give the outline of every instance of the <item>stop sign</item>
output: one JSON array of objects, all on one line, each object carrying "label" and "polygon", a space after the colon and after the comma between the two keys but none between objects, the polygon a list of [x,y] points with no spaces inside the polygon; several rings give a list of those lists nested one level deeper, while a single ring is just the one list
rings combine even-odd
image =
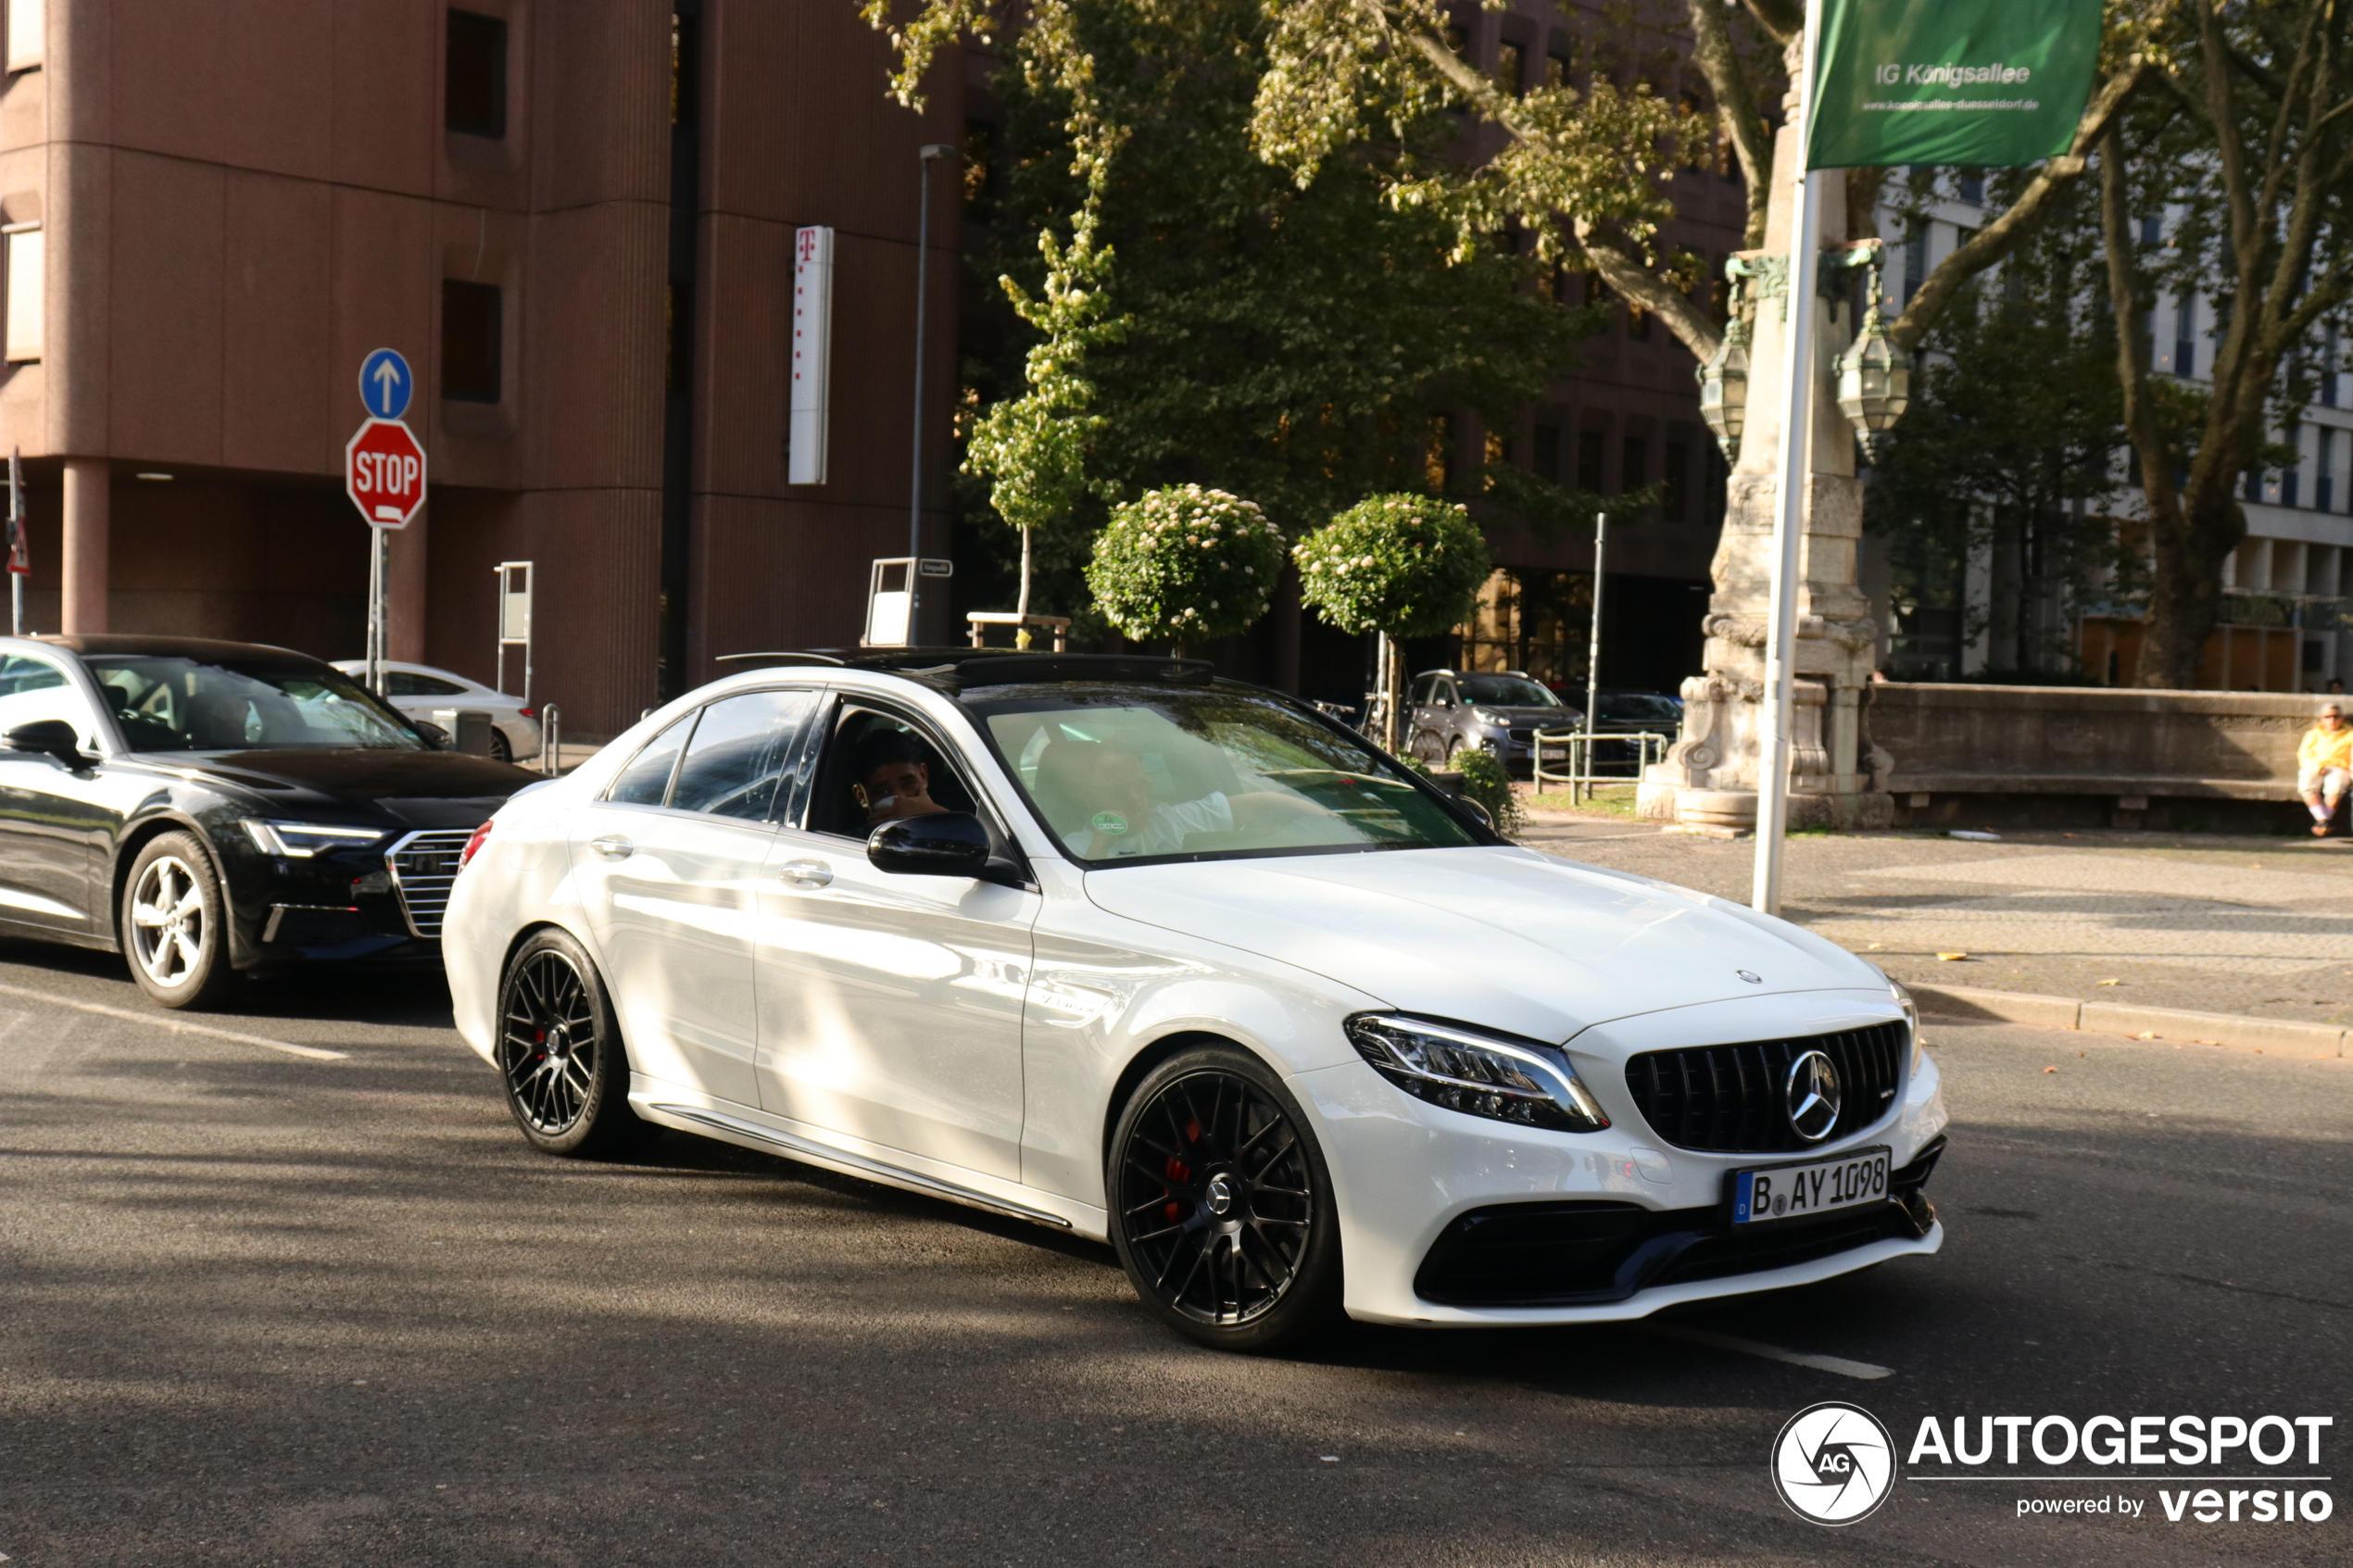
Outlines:
[{"label": "stop sign", "polygon": [[425,452],[404,422],[393,420],[368,419],[346,445],[346,493],[365,519],[372,524],[399,529],[410,521],[424,501],[426,476]]}]

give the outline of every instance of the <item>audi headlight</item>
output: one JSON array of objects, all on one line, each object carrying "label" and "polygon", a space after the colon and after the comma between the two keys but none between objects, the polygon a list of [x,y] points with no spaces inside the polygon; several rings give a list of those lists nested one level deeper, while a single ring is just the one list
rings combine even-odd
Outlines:
[{"label": "audi headlight", "polygon": [[1455,1027],[1392,1015],[1363,1014],[1350,1018],[1344,1027],[1353,1044],[1377,1072],[1403,1091],[1446,1109],[1526,1126],[1580,1133],[1606,1129],[1610,1120],[1567,1065],[1541,1048]]},{"label": "audi headlight", "polygon": [[286,822],[271,822],[248,819],[243,824],[249,836],[265,854],[294,858],[310,858],[323,850],[365,847],[387,836],[384,830]]}]

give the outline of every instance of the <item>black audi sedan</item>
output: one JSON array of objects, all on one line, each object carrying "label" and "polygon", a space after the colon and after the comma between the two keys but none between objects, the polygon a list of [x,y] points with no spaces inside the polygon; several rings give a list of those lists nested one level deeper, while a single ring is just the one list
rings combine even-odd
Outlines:
[{"label": "black audi sedan", "polygon": [[287,649],[222,641],[120,634],[0,637],[0,933],[125,953],[132,978],[158,1003],[179,1009],[216,1000],[236,976],[321,963],[437,963],[441,916],[463,847],[475,829],[535,775],[510,765],[442,749],[447,738],[410,721],[323,661]]}]

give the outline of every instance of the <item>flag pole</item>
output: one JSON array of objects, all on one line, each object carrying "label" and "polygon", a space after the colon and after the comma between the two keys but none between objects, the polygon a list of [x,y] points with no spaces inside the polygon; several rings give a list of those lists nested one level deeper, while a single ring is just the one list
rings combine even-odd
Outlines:
[{"label": "flag pole", "polygon": [[1818,74],[1822,0],[1812,0],[1806,12],[1796,145],[1798,165],[1783,342],[1787,388],[1780,445],[1774,548],[1775,568],[1770,597],[1762,711],[1752,908],[1777,915],[1780,905],[1782,860],[1789,806],[1795,632],[1799,570],[1807,489],[1816,355],[1815,310],[1819,271],[1822,175],[1806,169],[1811,114]]},{"label": "flag pole", "polygon": [[[1606,529],[1606,511],[1596,511],[1591,603],[1591,622],[1582,774],[1590,780],[1595,772],[1593,762],[1598,701],[1598,678],[1602,632],[1604,572]],[[1577,771],[1572,769],[1571,801],[1578,801],[1592,794],[1598,784],[1584,785],[1578,783]],[[1635,775],[1640,778],[1642,759],[1639,758]]]}]

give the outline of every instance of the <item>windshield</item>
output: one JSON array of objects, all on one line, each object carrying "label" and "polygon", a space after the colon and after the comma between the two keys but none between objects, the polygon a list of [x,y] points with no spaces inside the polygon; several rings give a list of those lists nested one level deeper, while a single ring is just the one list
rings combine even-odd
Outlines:
[{"label": "windshield", "polygon": [[305,663],[208,663],[179,657],[104,654],[84,659],[132,751],[141,752],[349,747],[409,751],[428,749],[421,738],[360,687],[338,672]]},{"label": "windshield", "polygon": [[1537,708],[1558,708],[1563,705],[1550,690],[1531,680],[1516,676],[1497,674],[1467,674],[1455,677],[1462,699],[1475,706]]},{"label": "windshield", "polygon": [[1435,798],[1363,744],[1271,698],[1237,691],[1108,684],[1058,684],[992,688],[965,698],[1040,818],[1074,858],[1090,864],[1289,853],[1460,847],[1482,841]]},{"label": "windshield", "polygon": [[1604,694],[1598,701],[1598,716],[1603,721],[1637,723],[1647,722],[1678,722],[1680,717],[1680,707],[1670,698],[1646,694]]}]

